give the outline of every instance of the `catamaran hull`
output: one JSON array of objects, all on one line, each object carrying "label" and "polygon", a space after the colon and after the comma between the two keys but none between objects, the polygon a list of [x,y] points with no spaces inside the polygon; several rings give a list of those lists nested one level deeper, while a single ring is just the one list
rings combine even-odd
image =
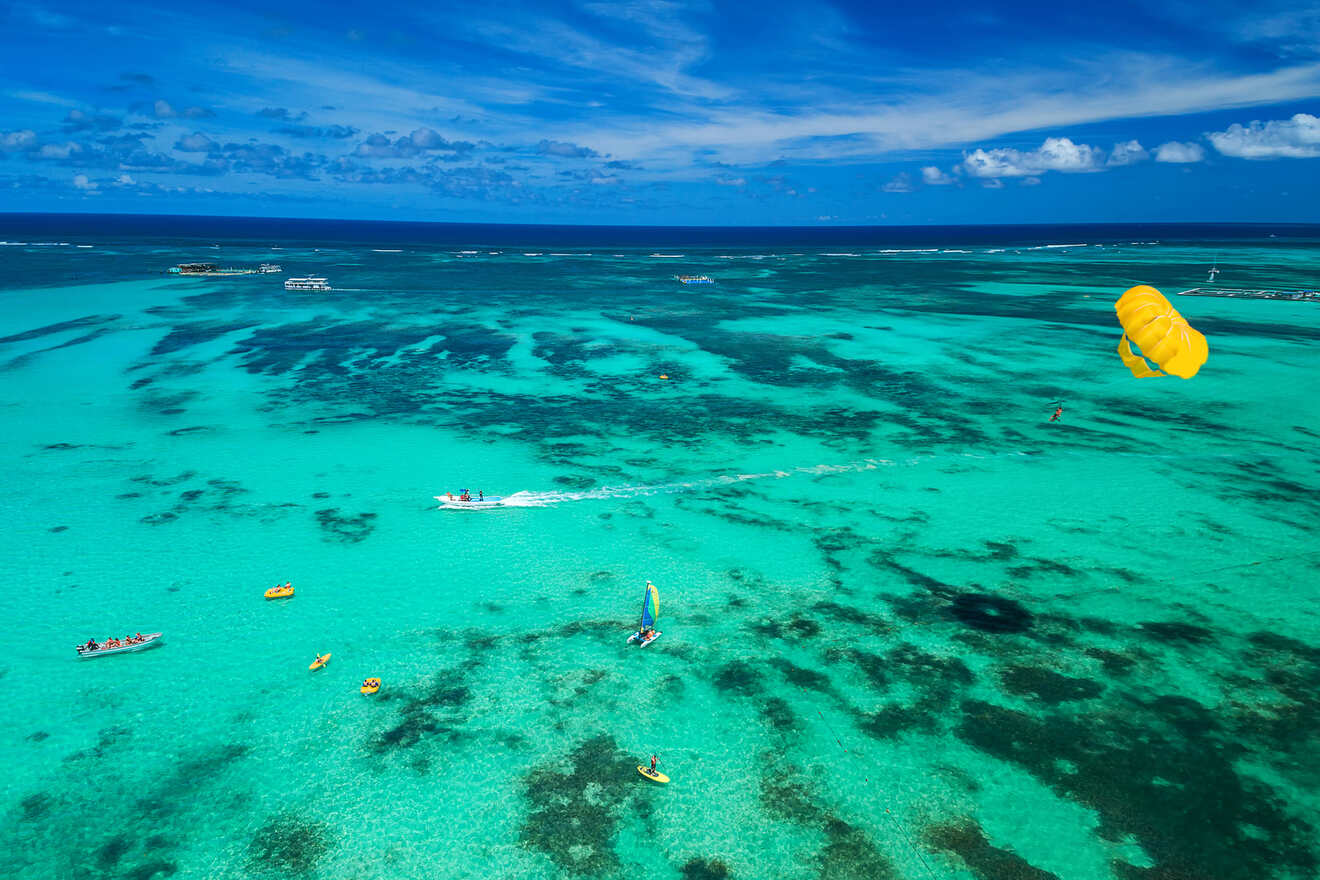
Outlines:
[{"label": "catamaran hull", "polygon": [[638,641],[640,647],[644,647],[658,638],[662,633],[657,631],[651,636],[645,640],[641,640],[641,631],[636,631],[627,639],[628,643]]}]

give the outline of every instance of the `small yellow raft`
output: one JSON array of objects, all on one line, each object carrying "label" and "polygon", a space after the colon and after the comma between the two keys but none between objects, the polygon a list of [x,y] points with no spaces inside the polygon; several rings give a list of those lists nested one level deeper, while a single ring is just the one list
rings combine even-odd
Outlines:
[{"label": "small yellow raft", "polygon": [[374,694],[381,688],[381,679],[376,677],[365,679],[360,689],[361,694]]},{"label": "small yellow raft", "polygon": [[273,587],[265,591],[264,596],[267,600],[276,599],[291,597],[294,595],[294,588],[289,584]]},{"label": "small yellow raft", "polygon": [[653,781],[660,783],[670,783],[670,778],[666,775],[657,771],[652,770],[648,767],[642,765],[638,765],[637,770],[643,776]]},{"label": "small yellow raft", "polygon": [[321,668],[327,664],[331,657],[331,652],[324,655],[318,655],[315,661],[308,666],[309,670],[316,670]]}]

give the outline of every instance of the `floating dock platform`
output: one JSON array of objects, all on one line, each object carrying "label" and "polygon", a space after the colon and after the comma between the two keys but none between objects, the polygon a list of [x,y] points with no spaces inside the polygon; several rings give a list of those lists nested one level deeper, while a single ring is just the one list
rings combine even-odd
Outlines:
[{"label": "floating dock platform", "polygon": [[713,284],[714,282],[711,277],[704,275],[680,275],[675,277],[679,282],[686,285],[699,284]]},{"label": "floating dock platform", "polygon": [[172,267],[168,270],[169,274],[211,277],[221,277],[256,274],[277,274],[283,271],[279,265],[273,264],[261,264],[257,269],[238,267],[221,267],[213,263],[185,263]]},{"label": "floating dock platform", "polygon": [[1320,303],[1320,290],[1245,289],[1214,287],[1198,287],[1178,292],[1180,296],[1203,296],[1248,299],[1267,299],[1314,302]]}]

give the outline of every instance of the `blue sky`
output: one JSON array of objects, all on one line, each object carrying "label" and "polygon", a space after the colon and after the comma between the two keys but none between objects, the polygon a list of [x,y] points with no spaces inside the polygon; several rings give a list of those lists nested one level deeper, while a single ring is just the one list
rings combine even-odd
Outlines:
[{"label": "blue sky", "polygon": [[1042,3],[693,2],[554,2],[519,4],[262,3],[12,2],[0,5],[0,211],[107,211],[499,222],[774,225],[1125,221],[1320,221],[1320,3],[1160,2]]}]

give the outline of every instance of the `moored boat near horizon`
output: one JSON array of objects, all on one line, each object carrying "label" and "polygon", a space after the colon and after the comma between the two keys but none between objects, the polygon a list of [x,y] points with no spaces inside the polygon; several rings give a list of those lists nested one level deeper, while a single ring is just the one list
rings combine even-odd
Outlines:
[{"label": "moored boat near horizon", "polygon": [[[105,642],[98,643],[93,640],[88,644],[75,645],[75,649],[81,659],[85,659],[113,654],[136,652],[163,644],[163,633],[157,632],[141,636],[140,640],[117,640],[108,638]],[[109,646],[110,642],[116,642]]]},{"label": "moored boat near horizon", "polygon": [[325,277],[313,277],[309,276],[307,277],[291,277],[284,282],[284,289],[289,290],[326,291],[333,290]]}]

